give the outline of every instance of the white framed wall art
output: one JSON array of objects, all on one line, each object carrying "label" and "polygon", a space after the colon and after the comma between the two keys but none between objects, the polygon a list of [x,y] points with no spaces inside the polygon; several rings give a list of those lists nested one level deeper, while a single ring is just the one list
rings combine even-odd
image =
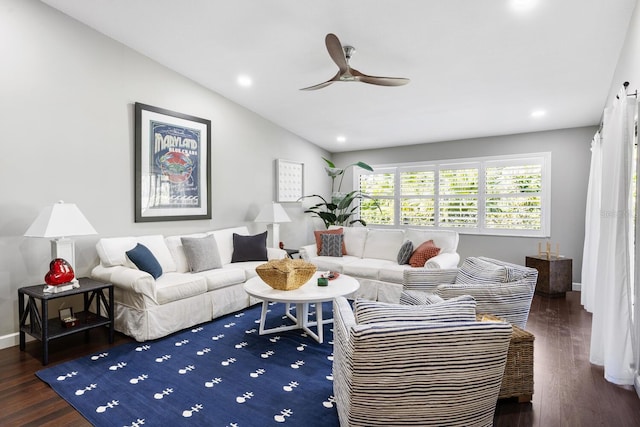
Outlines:
[{"label": "white framed wall art", "polygon": [[277,159],[276,162],[276,198],[277,202],[297,202],[303,196],[304,170],[304,164],[300,162],[290,161],[289,160]]}]

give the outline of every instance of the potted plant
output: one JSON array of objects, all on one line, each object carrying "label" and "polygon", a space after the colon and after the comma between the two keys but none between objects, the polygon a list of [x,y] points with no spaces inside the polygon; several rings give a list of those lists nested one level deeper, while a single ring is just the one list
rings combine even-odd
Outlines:
[{"label": "potted plant", "polygon": [[[322,159],[327,163],[325,170],[331,179],[331,200],[327,201],[323,196],[316,194],[301,197],[300,201],[305,198],[319,198],[321,201],[305,210],[304,212],[312,214],[312,216],[320,218],[324,223],[326,228],[332,225],[350,226],[356,223],[366,226],[366,222],[361,219],[352,219],[358,205],[351,206],[355,200],[367,198],[374,201],[376,207],[380,209],[377,203],[374,199],[358,190],[354,190],[346,193],[340,191],[343,180],[345,171],[351,167],[358,167],[372,172],[374,168],[363,162],[357,162],[349,165],[343,168],[338,168],[329,160],[323,157]],[[337,189],[335,187],[335,180],[340,175],[340,180]]]}]

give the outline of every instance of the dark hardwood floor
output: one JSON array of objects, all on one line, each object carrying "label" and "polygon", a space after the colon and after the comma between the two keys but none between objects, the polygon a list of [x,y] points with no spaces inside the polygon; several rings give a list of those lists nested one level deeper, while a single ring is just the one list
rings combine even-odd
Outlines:
[{"label": "dark hardwood floor", "polygon": [[[548,298],[535,295],[526,329],[535,334],[534,355],[534,370],[535,388],[532,403],[518,403],[512,400],[502,400],[498,402],[494,425],[501,427],[551,427],[562,426],[573,427],[596,426],[635,427],[640,426],[640,400],[633,389],[615,386],[604,379],[602,368],[589,364],[589,351],[591,316],[580,306],[580,293],[570,291],[565,298]],[[20,352],[18,346],[0,350],[0,426],[85,426],[90,425],[83,417],[33,374],[42,367],[40,342],[33,341],[27,344],[26,352]],[[88,343],[84,339],[84,334],[78,334],[52,341],[50,345],[50,366],[84,355],[93,353],[109,347],[106,330],[91,330]],[[115,346],[132,340],[116,333]]]}]

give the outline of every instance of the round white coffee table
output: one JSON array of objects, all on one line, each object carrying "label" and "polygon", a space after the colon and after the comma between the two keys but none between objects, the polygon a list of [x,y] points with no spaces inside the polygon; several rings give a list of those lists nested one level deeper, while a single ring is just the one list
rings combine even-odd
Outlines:
[{"label": "round white coffee table", "polygon": [[[317,286],[317,278],[321,276],[317,272],[314,277],[298,289],[286,291],[273,289],[259,277],[250,278],[244,285],[245,291],[250,295],[263,301],[260,322],[259,334],[275,333],[288,330],[302,329],[319,343],[323,343],[323,329],[322,325],[333,322],[333,318],[323,320],[322,307],[323,302],[332,301],[335,297],[349,295],[356,291],[359,287],[359,283],[356,279],[342,274],[335,279],[330,281],[327,286]],[[285,313],[296,324],[264,329],[269,302],[287,303]],[[309,321],[309,303],[316,303],[316,318],[314,322]],[[290,315],[290,304],[296,304],[296,316]],[[314,332],[309,328],[315,326],[317,332]]]}]

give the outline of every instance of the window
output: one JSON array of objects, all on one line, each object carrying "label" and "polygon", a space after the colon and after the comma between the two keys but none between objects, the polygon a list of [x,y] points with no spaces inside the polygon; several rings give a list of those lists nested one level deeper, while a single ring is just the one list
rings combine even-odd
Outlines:
[{"label": "window", "polygon": [[546,237],[549,233],[549,196],[550,152],[512,156],[491,157],[448,161],[402,164],[390,166],[374,166],[374,172],[358,170],[355,177],[357,189],[379,201],[379,210],[371,200],[363,199],[360,205],[360,217],[369,224],[378,225],[444,228],[467,233]]}]

